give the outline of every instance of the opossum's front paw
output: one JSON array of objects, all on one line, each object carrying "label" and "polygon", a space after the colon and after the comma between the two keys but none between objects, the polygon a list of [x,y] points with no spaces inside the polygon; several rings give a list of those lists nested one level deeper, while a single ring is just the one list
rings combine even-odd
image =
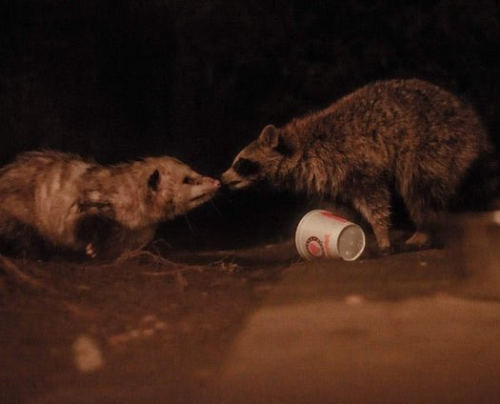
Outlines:
[{"label": "opossum's front paw", "polygon": [[96,258],[97,254],[97,253],[95,250],[95,248],[92,243],[89,243],[86,247],[85,252],[87,256],[88,257],[93,259]]}]

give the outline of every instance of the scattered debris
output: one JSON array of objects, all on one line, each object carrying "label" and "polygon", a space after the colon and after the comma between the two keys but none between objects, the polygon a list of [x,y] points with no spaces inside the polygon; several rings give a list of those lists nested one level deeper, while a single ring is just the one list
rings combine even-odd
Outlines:
[{"label": "scattered debris", "polygon": [[188,283],[188,282],[184,276],[183,277],[182,271],[177,271],[176,274],[176,282],[177,290],[182,293],[182,291],[183,293],[189,284]]},{"label": "scattered debris", "polygon": [[155,264],[160,265],[174,269],[184,266],[171,261],[166,259],[159,255],[146,250],[135,250],[123,254],[111,263],[109,265],[113,266],[117,264],[121,264],[130,261],[136,261],[143,262],[150,264]]},{"label": "scattered debris", "polygon": [[238,264],[233,262],[228,262],[222,261],[218,263],[220,272],[221,271],[226,272],[230,274],[234,273],[240,270],[241,268]]},{"label": "scattered debris", "polygon": [[94,339],[86,335],[80,335],[73,344],[74,359],[76,368],[81,372],[86,373],[93,372],[103,367],[104,363],[103,357],[98,345]]},{"label": "scattered debris", "polygon": [[154,315],[147,315],[143,317],[142,321],[144,324],[148,324],[153,323],[157,321],[157,317]]},{"label": "scattered debris", "polygon": [[111,345],[116,346],[128,343],[137,340],[145,338],[149,338],[153,336],[160,331],[164,331],[168,328],[168,324],[165,322],[160,320],[154,315],[145,315],[141,321],[138,327],[123,333],[112,335],[108,340]]},{"label": "scattered debris", "polygon": [[352,295],[348,295],[345,299],[345,303],[349,305],[360,305],[364,303],[365,303],[365,299],[363,296],[354,294]]},{"label": "scattered debris", "polygon": [[9,259],[1,255],[0,256],[0,263],[1,267],[6,274],[12,278],[16,283],[30,287],[31,289],[38,290],[49,289],[44,283],[37,279],[27,274],[23,271],[13,262]]}]

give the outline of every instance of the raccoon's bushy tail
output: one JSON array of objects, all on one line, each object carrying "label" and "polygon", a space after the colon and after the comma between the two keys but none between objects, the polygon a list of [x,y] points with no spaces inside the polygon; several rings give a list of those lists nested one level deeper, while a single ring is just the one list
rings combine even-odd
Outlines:
[{"label": "raccoon's bushy tail", "polygon": [[487,211],[500,209],[500,157],[498,153],[492,152],[481,158],[476,160],[470,168],[468,174],[457,191],[455,198],[451,202],[450,210],[455,212],[466,211]]}]

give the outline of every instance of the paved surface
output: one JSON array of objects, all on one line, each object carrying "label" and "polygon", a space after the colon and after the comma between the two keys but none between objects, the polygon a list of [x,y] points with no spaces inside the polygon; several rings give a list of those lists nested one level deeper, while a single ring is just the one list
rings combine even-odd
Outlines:
[{"label": "paved surface", "polygon": [[228,402],[266,402],[405,403],[486,403],[500,402],[500,287],[496,298],[491,292],[485,297],[476,279],[484,279],[484,273],[464,279],[462,271],[454,266],[446,252],[431,250],[379,259],[354,262],[305,263],[293,266],[262,309],[253,315],[235,342],[223,373],[221,396]]}]

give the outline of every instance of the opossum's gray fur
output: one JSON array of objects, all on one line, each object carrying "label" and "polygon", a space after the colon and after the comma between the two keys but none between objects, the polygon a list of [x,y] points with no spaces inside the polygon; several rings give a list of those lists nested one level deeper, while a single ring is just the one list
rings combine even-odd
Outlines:
[{"label": "opossum's gray fur", "polygon": [[385,251],[391,246],[389,237],[391,192],[393,188],[400,194],[416,227],[416,233],[406,243],[422,245],[428,242],[428,226],[436,212],[444,209],[473,162],[490,150],[487,133],[479,117],[470,105],[449,92],[425,81],[412,79],[374,82],[342,98],[325,109],[294,120],[280,128],[269,125],[262,132],[259,138],[242,150],[235,159],[231,168],[222,175],[223,182],[235,189],[243,188],[263,179],[274,185],[328,198],[339,198],[350,202],[371,224],[380,248]]},{"label": "opossum's gray fur", "polygon": [[21,243],[25,242],[28,234],[33,234],[55,247],[85,252],[92,257],[98,252],[108,257],[113,257],[125,251],[140,248],[151,240],[159,223],[184,213],[211,198],[219,186],[218,181],[199,175],[186,165],[171,157],[146,158],[142,160],[110,166],[104,166],[72,154],[53,151],[34,151],[20,154],[14,162],[0,169],[0,237],[17,241]]}]

